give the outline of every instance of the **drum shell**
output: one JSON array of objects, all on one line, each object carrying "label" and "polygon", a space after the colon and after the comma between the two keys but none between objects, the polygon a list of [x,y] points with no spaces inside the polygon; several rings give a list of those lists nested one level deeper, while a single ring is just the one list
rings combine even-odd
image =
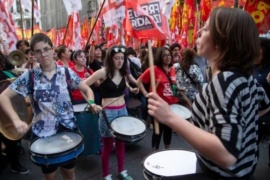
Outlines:
[{"label": "drum shell", "polygon": [[95,154],[97,154],[100,149],[100,138],[98,126],[98,116],[97,114],[93,114],[87,111],[82,111],[84,112],[76,112],[74,113],[77,120],[77,125],[84,138],[84,150],[81,154],[81,156],[89,156]]},{"label": "drum shell", "polygon": [[[43,154],[32,151],[30,147],[29,150],[29,151],[31,159],[33,163],[39,166],[58,166],[66,164],[76,159],[82,152],[84,148],[83,140],[83,136],[81,140],[75,147],[74,147],[68,150],[62,152],[51,154]],[[36,138],[36,139],[32,141],[32,144],[39,139],[41,138]],[[77,133],[75,132],[74,132],[72,133]],[[69,132],[68,130],[67,132]],[[77,134],[79,134],[78,132]]]}]

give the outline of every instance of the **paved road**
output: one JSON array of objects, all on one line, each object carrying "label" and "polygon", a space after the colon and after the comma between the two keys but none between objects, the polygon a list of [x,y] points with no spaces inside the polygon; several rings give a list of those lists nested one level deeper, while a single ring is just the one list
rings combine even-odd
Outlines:
[{"label": "paved road", "polygon": [[[152,129],[148,129],[145,138],[141,141],[135,144],[126,146],[126,150],[125,167],[134,180],[142,180],[144,179],[142,171],[144,167],[142,166],[142,162],[144,158],[148,156],[151,151],[151,141]],[[100,155],[93,155],[89,157],[81,157],[77,160],[76,169],[76,178],[79,180],[100,180],[102,171],[101,168]],[[32,163],[27,153],[21,157],[21,159],[24,165],[30,169],[30,173],[26,175],[17,175],[10,172],[10,166],[0,175],[0,180],[38,180],[43,179],[42,173],[39,168]],[[270,180],[270,170],[267,166],[268,160],[267,147],[267,143],[266,141],[260,144],[260,159],[255,174],[256,180]],[[173,135],[172,142],[172,148],[179,148],[189,150],[193,149],[187,144],[181,138],[176,135]],[[110,172],[113,176],[114,179],[116,179],[117,169],[117,162],[114,154],[111,159],[110,168]],[[27,150],[28,146],[28,141],[23,140],[23,145]],[[161,150],[164,149],[163,143],[161,143]],[[61,179],[59,175],[59,179]]]}]

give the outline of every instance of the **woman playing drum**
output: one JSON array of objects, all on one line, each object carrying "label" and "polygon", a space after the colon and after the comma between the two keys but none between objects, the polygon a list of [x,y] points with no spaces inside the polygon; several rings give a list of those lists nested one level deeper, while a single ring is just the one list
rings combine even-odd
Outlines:
[{"label": "woman playing drum", "polygon": [[[78,88],[86,95],[88,99],[93,100],[93,93],[89,87],[83,83],[77,75],[70,69],[56,65],[53,59],[54,49],[53,45],[50,39],[47,35],[40,33],[34,35],[31,39],[30,47],[40,64],[40,65],[31,71],[27,71],[14,81],[0,96],[0,104],[3,110],[7,115],[19,133],[22,134],[26,133],[29,128],[27,124],[21,120],[12,107],[10,100],[13,97],[17,94],[20,94],[24,96],[31,95],[31,102],[33,106],[34,114],[33,122],[35,123],[32,127],[32,132],[33,136],[39,138],[50,137],[58,133],[59,130],[66,130],[72,131],[76,130],[75,118],[69,94],[68,88],[73,89]],[[61,172],[64,179],[75,179],[74,167],[75,165],[75,159],[67,164],[61,165]],[[57,178],[57,166],[44,165],[41,168],[46,180]],[[91,107],[92,111],[98,112],[101,108],[93,104]],[[68,73],[70,77],[70,83],[67,82]]]},{"label": "woman playing drum", "polygon": [[[127,62],[127,57],[125,54],[126,49],[122,46],[115,46],[110,49],[105,60],[105,68],[96,71],[92,76],[85,80],[87,85],[93,85],[96,81],[100,81],[100,91],[102,98],[102,104],[104,105],[114,101],[111,105],[106,107],[104,110],[107,116],[109,121],[111,121],[116,118],[120,116],[126,116],[128,115],[123,94],[127,86],[133,93],[139,92],[137,88],[132,88],[126,83],[125,76],[127,76],[127,70],[126,72]],[[103,177],[104,180],[111,180],[111,174],[109,174],[109,161],[110,155],[113,149],[113,145],[114,139],[109,128],[106,123],[104,118],[102,114],[100,114],[99,123],[99,127],[102,138],[103,145],[102,150],[101,157],[102,159]],[[116,154],[118,162],[118,166],[119,178],[126,180],[130,180],[132,179],[127,173],[124,169],[125,143],[116,139],[115,138]]]},{"label": "woman playing drum", "polygon": [[198,162],[203,171],[215,179],[253,179],[252,175],[256,167],[258,160],[258,118],[269,110],[270,102],[264,90],[252,76],[253,63],[259,58],[259,35],[252,17],[246,12],[240,9],[234,8],[215,8],[212,12],[204,27],[199,30],[197,42],[198,54],[207,59],[211,68],[213,77],[209,82],[196,97],[193,103],[193,108],[191,120],[193,124],[171,112],[170,107],[157,95],[151,92],[148,96],[148,112],[152,115],[159,121],[171,127],[197,150]]}]

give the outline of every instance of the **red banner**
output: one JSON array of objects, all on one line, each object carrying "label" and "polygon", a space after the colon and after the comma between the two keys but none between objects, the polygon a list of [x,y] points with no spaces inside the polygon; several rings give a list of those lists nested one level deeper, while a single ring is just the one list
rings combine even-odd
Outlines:
[{"label": "red banner", "polygon": [[246,7],[245,5],[245,10],[250,13],[252,17],[253,17],[258,29],[259,33],[265,34],[269,29],[270,31],[270,1],[268,0],[247,0]]},{"label": "red banner", "polygon": [[168,27],[168,23],[165,16],[162,13],[162,11],[159,0],[136,0],[138,1],[130,0],[126,0],[126,29],[124,29],[130,33],[128,34],[140,39],[144,38],[148,38],[156,40],[165,40],[169,32]]}]

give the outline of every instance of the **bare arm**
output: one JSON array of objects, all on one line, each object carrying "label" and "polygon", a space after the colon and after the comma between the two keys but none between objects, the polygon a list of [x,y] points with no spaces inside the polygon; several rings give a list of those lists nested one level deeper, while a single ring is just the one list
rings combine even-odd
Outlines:
[{"label": "bare arm", "polygon": [[101,81],[105,79],[106,77],[106,73],[104,68],[101,69],[97,71],[96,72],[86,79],[83,81],[87,84],[86,85],[90,86],[95,83],[101,80]]},{"label": "bare arm", "polygon": [[90,46],[89,53],[89,63],[93,63],[95,55],[95,47],[93,44]]},{"label": "bare arm", "polygon": [[27,124],[23,121],[20,118],[16,112],[13,107],[10,99],[18,94],[18,93],[9,88],[5,89],[0,95],[0,107],[7,116],[8,117],[10,121],[16,129],[18,133],[22,135],[26,133],[27,132],[29,128]]},{"label": "bare arm", "polygon": [[136,82],[137,86],[142,94],[143,94],[145,97],[148,93],[143,84],[140,78],[138,78]]},{"label": "bare arm", "polygon": [[9,54],[9,50],[4,41],[2,37],[0,37],[0,44],[1,44],[3,48],[3,52],[1,52],[5,55],[8,55]]},{"label": "bare arm", "polygon": [[201,154],[210,159],[215,163],[221,167],[226,168],[236,163],[236,158],[231,154],[229,152],[224,146],[218,137],[215,135],[205,131],[195,126],[188,121],[177,115],[173,113],[169,107],[170,106],[155,93],[149,93],[148,96],[149,100],[148,101],[148,111],[150,115],[154,116],[154,118],[170,127],[181,136],[192,146]]}]

